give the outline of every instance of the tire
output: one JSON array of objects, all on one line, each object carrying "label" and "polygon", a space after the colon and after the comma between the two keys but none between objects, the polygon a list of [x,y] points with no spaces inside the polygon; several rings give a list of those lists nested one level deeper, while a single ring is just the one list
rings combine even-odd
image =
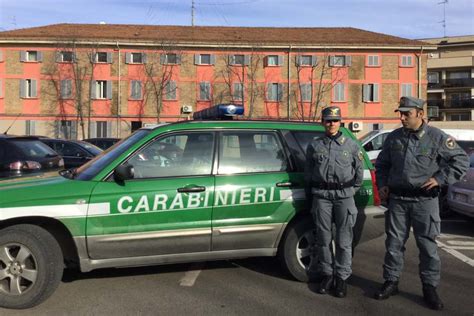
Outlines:
[{"label": "tire", "polygon": [[32,307],[39,304],[45,300],[55,291],[61,280],[64,266],[62,253],[59,245],[55,238],[43,228],[34,225],[24,224],[13,226],[0,230],[0,307],[16,309],[23,309]]},{"label": "tire", "polygon": [[313,281],[316,276],[313,263],[314,257],[311,255],[313,251],[315,239],[314,238],[314,224],[312,218],[309,216],[305,216],[292,223],[286,230],[284,236],[281,241],[278,256],[282,265],[292,277],[299,281],[304,282]]}]

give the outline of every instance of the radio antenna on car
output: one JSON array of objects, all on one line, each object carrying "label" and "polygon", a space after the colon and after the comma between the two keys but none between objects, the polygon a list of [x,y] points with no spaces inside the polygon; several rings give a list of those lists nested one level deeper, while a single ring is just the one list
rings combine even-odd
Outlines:
[{"label": "radio antenna on car", "polygon": [[14,124],[16,121],[21,115],[21,113],[19,113],[15,118],[14,120],[6,130],[3,134],[6,135],[7,135],[7,134],[10,129]]}]

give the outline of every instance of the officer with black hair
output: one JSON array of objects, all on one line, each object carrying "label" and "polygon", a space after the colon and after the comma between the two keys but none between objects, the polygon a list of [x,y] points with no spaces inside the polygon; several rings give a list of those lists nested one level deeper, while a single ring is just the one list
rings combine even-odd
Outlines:
[{"label": "officer with black hair", "polygon": [[[333,288],[335,275],[335,296],[342,298],[346,296],[347,292],[346,280],[351,276],[353,228],[356,221],[358,211],[355,204],[354,197],[355,192],[361,187],[363,180],[363,156],[358,144],[352,139],[345,136],[339,131],[341,123],[341,111],[339,107],[331,106],[322,110],[322,123],[325,128],[325,135],[314,139],[308,147],[306,155],[305,176],[305,181],[312,194],[312,213],[316,228],[316,250],[313,255],[318,271],[322,274],[323,278],[318,290],[319,294],[325,294]],[[333,268],[332,247],[332,225],[333,221],[336,227],[335,246],[335,263]]]},{"label": "officer with black hair", "polygon": [[398,283],[403,266],[405,244],[412,226],[417,246],[420,252],[419,274],[423,285],[423,297],[428,306],[435,310],[443,310],[443,304],[436,291],[440,278],[440,259],[437,252],[436,238],[440,233],[440,222],[438,198],[440,186],[447,185],[460,180],[466,173],[469,164],[467,155],[456,143],[454,139],[439,129],[426,124],[423,119],[423,100],[412,97],[401,97],[398,109],[394,110],[399,113],[402,127],[390,133],[384,143],[383,148],[376,161],[376,179],[381,199],[388,201],[388,211],[386,215],[386,251],[383,269],[383,275],[385,282],[382,287],[375,295],[376,299],[382,300],[398,293]]}]

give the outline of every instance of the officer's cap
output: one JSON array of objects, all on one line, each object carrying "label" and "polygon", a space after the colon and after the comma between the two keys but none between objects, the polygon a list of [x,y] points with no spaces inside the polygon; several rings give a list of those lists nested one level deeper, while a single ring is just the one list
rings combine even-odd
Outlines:
[{"label": "officer's cap", "polygon": [[394,111],[397,112],[408,112],[413,109],[418,109],[423,110],[423,106],[425,102],[424,100],[412,97],[407,97],[405,96],[400,98],[399,108]]},{"label": "officer's cap", "polygon": [[341,120],[341,111],[339,107],[335,106],[331,106],[324,108],[322,111],[322,120]]}]

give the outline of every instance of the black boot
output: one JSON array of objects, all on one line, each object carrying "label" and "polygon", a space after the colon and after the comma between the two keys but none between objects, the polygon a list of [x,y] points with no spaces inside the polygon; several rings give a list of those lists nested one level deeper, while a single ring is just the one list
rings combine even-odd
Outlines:
[{"label": "black boot", "polygon": [[441,310],[445,307],[444,306],[436,291],[436,287],[427,284],[423,284],[423,296],[425,301],[430,308],[434,310]]},{"label": "black boot", "polygon": [[385,281],[385,282],[380,290],[376,293],[375,292],[374,298],[378,300],[382,300],[387,299],[391,296],[398,294],[398,281]]},{"label": "black boot", "polygon": [[318,293],[322,294],[326,294],[332,289],[333,285],[333,276],[331,275],[326,275],[322,280],[320,284],[320,286],[318,290]]},{"label": "black boot", "polygon": [[338,277],[336,277],[336,281],[335,296],[339,298],[343,298],[346,297],[347,292],[347,288],[346,281]]}]

